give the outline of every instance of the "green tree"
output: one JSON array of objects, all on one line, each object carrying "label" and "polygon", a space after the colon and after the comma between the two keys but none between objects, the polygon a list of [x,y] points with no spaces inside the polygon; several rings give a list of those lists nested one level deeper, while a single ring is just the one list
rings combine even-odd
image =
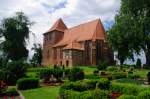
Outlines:
[{"label": "green tree", "polygon": [[35,65],[41,65],[42,61],[42,48],[41,44],[34,44],[34,47],[31,49],[34,50],[34,54],[31,60],[31,63]]},{"label": "green tree", "polygon": [[[109,32],[109,36],[111,44],[118,53],[118,54],[121,53],[120,55],[121,55],[125,58],[123,59],[130,58],[131,58],[133,52],[139,54],[139,53],[142,49],[145,53],[146,57],[146,62],[150,67],[150,27],[150,1],[148,0],[121,0],[121,5],[119,13],[117,14],[115,19],[115,23],[111,30]],[[123,49],[122,47],[123,45]]]},{"label": "green tree", "polygon": [[31,22],[29,20],[27,16],[25,16],[23,12],[17,12],[15,16],[7,18],[3,20],[0,28],[0,36],[4,38],[4,39],[5,40],[1,41],[1,45],[0,46],[2,50],[2,52],[7,54],[8,59],[9,59],[14,61],[19,60],[23,58],[27,58],[28,55],[28,51],[26,47],[26,41],[29,37],[29,33],[30,33],[29,27],[31,26]]}]

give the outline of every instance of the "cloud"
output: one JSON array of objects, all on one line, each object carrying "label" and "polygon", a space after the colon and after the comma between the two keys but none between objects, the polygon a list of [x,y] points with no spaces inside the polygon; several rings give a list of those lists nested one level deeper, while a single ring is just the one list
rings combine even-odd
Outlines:
[{"label": "cloud", "polygon": [[108,28],[112,25],[108,25],[110,24],[114,21],[114,17],[118,10],[119,10],[120,4],[120,0],[1,0],[0,7],[0,20],[4,19],[3,18],[12,16],[16,11],[22,11],[29,17],[31,21],[35,22],[31,29],[32,32],[35,33],[36,38],[33,38],[33,36],[31,36],[30,41],[28,48],[30,49],[31,48],[33,43],[37,43],[38,42],[42,43],[43,39],[42,40],[43,36],[42,34],[48,30],[57,19],[61,17],[64,21],[68,27],[73,27],[71,26],[77,25],[84,22],[98,18],[100,18],[107,29]]}]

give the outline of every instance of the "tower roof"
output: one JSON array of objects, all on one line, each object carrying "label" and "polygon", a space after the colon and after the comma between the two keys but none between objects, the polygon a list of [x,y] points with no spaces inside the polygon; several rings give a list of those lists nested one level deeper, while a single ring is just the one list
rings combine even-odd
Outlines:
[{"label": "tower roof", "polygon": [[67,27],[64,23],[61,18],[57,20],[53,25],[46,33],[56,30],[64,32],[65,29],[66,31]]}]

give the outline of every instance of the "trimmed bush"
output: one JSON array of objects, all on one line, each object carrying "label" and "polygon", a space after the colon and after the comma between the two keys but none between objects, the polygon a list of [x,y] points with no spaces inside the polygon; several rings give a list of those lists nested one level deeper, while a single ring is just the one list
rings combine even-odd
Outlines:
[{"label": "trimmed bush", "polygon": [[109,68],[108,66],[106,70],[109,71],[117,71],[119,69],[117,67],[113,66],[109,66]]},{"label": "trimmed bush", "polygon": [[123,83],[135,84],[139,85],[143,84],[143,81],[136,80],[127,78],[123,78],[121,79],[114,80],[116,81],[114,82]]},{"label": "trimmed bush", "polygon": [[130,95],[122,95],[118,98],[116,99],[137,99],[136,96]]},{"label": "trimmed bush", "polygon": [[118,92],[124,94],[133,95],[137,95],[142,89],[143,91],[143,87],[141,87],[138,85],[129,84],[117,83],[112,83],[111,88],[110,89],[114,92]]},{"label": "trimmed bush", "polygon": [[124,72],[114,72],[116,73],[112,73],[112,79],[117,79],[126,78],[127,76],[128,75]]},{"label": "trimmed bush", "polygon": [[98,82],[98,88],[102,89],[106,89],[104,90],[109,89],[110,85],[110,81],[106,78],[101,78]]},{"label": "trimmed bush", "polygon": [[140,93],[139,94],[137,97],[137,99],[150,99],[150,90],[146,90]]},{"label": "trimmed bush", "polygon": [[70,70],[69,75],[69,80],[71,81],[75,81],[84,79],[84,73],[82,69],[78,68],[74,68]]},{"label": "trimmed bush", "polygon": [[50,77],[53,73],[53,70],[51,69],[44,69],[40,70],[39,76],[41,76],[39,77],[45,81],[43,82],[48,82]]},{"label": "trimmed bush", "polygon": [[[95,89],[97,90],[95,90],[91,92],[91,97],[93,98],[85,98],[88,99],[110,99],[109,92],[105,90]],[[82,99],[84,99],[83,97]]]},{"label": "trimmed bush", "polygon": [[22,78],[18,80],[17,83],[17,88],[21,90],[23,90],[35,88],[39,87],[39,79],[35,78]]},{"label": "trimmed bush", "polygon": [[6,93],[7,96],[18,96],[19,94],[15,88],[11,88],[7,89],[5,93]]},{"label": "trimmed bush", "polygon": [[63,92],[64,93],[60,95],[61,99],[110,99],[108,91],[107,91],[96,89],[97,90],[93,90],[81,92],[80,93],[76,91],[70,90],[66,90]]}]

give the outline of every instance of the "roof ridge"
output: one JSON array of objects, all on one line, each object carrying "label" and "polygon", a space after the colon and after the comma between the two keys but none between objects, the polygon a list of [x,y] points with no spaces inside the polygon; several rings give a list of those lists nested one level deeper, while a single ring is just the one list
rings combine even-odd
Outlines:
[{"label": "roof ridge", "polygon": [[101,18],[97,18],[97,19],[86,22],[76,25],[70,28],[68,28],[68,30],[73,28],[78,27],[85,24],[91,23],[97,21],[101,20],[99,19]]}]

